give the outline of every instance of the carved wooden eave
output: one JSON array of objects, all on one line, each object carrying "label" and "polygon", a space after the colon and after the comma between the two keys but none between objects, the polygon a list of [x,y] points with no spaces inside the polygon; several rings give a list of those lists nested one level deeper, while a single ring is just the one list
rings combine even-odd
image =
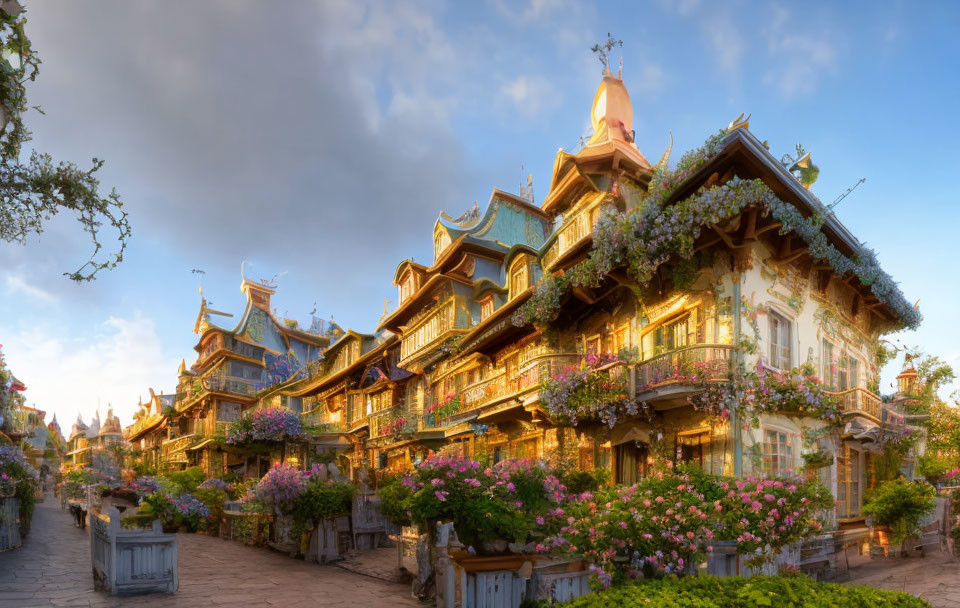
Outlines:
[{"label": "carved wooden eave", "polygon": [[[744,179],[760,179],[782,200],[796,207],[804,217],[810,217],[822,209],[822,205],[763,145],[748,129],[735,129],[726,136],[717,155],[685,180],[668,200],[669,205],[688,198],[701,188],[718,183],[724,183],[735,176]],[[783,264],[799,264],[833,275],[833,268],[809,258],[807,244],[795,234],[779,235],[782,224],[763,214],[763,210],[749,206],[733,221],[704,232],[694,246],[697,251],[721,243],[731,251],[744,250],[749,243],[758,240],[763,234],[774,248],[774,261]],[[859,240],[831,213],[826,218],[821,229],[833,246],[845,256],[853,257],[860,246]],[[897,322],[896,314],[890,307],[880,302],[872,293],[869,286],[861,285],[852,274],[837,278],[858,294],[866,304],[865,308],[876,314],[884,323]]]},{"label": "carved wooden eave", "polygon": [[396,343],[400,339],[395,335],[391,335],[380,344],[375,346],[342,369],[332,374],[324,375],[305,383],[303,387],[289,393],[289,395],[297,397],[319,393],[332,385],[345,379],[363,369],[372,361],[383,354],[388,348]]}]

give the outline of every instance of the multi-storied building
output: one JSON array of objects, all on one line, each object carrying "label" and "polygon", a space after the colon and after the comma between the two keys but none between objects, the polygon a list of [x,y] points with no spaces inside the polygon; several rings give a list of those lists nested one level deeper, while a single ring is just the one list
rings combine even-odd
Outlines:
[{"label": "multi-storied building", "polygon": [[[246,297],[246,306],[236,326],[222,323],[221,319],[232,315],[212,309],[204,298],[193,330],[199,337],[195,347],[198,359],[188,368],[183,361],[179,369],[177,390],[173,398],[155,397],[151,412],[146,412],[128,432],[128,438],[147,442],[155,448],[157,429],[162,428],[166,436],[160,440],[160,468],[173,469],[199,465],[212,476],[230,471],[245,474],[260,474],[269,464],[269,459],[250,459],[246,455],[225,448],[222,439],[230,423],[239,420],[243,412],[258,405],[261,395],[272,387],[306,375],[309,367],[317,364],[323,352],[337,336],[339,329],[316,320],[310,330],[303,330],[292,320],[279,321],[271,311],[270,304],[275,288],[266,282],[257,282],[243,277],[240,290]],[[299,413],[299,401],[283,402]]]},{"label": "multi-storied building", "polygon": [[[669,150],[652,166],[634,141],[632,103],[622,79],[605,70],[591,110],[594,134],[578,153],[557,152],[548,194],[538,206],[528,190],[517,196],[495,189],[483,213],[476,206],[457,219],[442,213],[433,230],[434,257],[430,264],[401,261],[393,279],[399,295],[397,309],[381,317],[376,333],[304,331],[275,319],[268,308],[273,287],[243,279],[248,308],[234,330],[213,323],[220,314],[203,303],[196,324],[198,360],[192,367],[181,366],[175,411],[165,413],[155,402],[129,433],[132,440],[167,423],[160,462],[260,474],[265,467],[200,441],[253,407],[288,407],[317,427],[311,446],[297,457],[308,462],[322,452],[338,454],[350,469],[405,469],[434,450],[475,456],[562,458],[584,469],[608,468],[615,482],[632,483],[643,477],[657,459],[694,462],[714,474],[784,473],[820,456],[822,476],[838,498],[838,518],[856,518],[871,477],[872,460],[887,434],[885,425],[903,421],[886,413],[877,391],[876,342],[883,333],[919,322],[919,316],[863,246],[808,189],[817,174],[808,155],[779,159],[739,120],[668,170]],[[597,378],[604,403],[579,402],[571,418],[557,415],[558,394],[545,394],[545,380],[576,376]],[[837,412],[810,402],[776,404],[770,382],[796,385],[793,395],[808,398],[801,385],[817,383],[837,397]]]},{"label": "multi-storied building", "polygon": [[66,453],[61,467],[61,471],[77,470],[94,464],[95,458],[98,453],[107,453],[110,447],[123,442],[123,430],[120,421],[110,408],[102,424],[98,411],[88,427],[79,414],[77,420],[72,426],[70,435],[67,439]]}]

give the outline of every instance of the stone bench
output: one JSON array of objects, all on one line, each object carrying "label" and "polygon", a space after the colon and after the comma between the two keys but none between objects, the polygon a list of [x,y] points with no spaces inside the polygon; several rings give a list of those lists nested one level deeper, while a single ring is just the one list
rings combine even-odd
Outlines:
[{"label": "stone bench", "polygon": [[163,534],[160,520],[154,520],[150,529],[131,529],[121,528],[121,518],[118,509],[109,508],[107,513],[92,513],[90,530],[91,556],[95,588],[106,590],[115,595],[120,594],[162,592],[173,593],[178,589],[177,534]]}]

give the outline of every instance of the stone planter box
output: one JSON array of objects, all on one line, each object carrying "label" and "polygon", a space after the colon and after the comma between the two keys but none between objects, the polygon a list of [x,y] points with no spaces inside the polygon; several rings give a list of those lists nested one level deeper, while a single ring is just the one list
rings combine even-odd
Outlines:
[{"label": "stone planter box", "polygon": [[159,592],[173,593],[178,589],[177,535],[163,533],[159,520],[155,520],[150,529],[125,529],[120,526],[121,520],[119,511],[111,507],[107,513],[96,513],[92,515],[90,536],[92,565],[95,588],[107,590],[113,595],[122,594]]},{"label": "stone planter box", "polygon": [[19,517],[19,499],[12,497],[0,498],[0,551],[4,551],[20,547],[22,543],[18,521]]},{"label": "stone planter box", "polygon": [[351,538],[350,519],[345,516],[323,520],[318,527],[312,530],[306,556],[306,560],[322,563],[337,561],[343,558],[343,554],[351,548]]}]

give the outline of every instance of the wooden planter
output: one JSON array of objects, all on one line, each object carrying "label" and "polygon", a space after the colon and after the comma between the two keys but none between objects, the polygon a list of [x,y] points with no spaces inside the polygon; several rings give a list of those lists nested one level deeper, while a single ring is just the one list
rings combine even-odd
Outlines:
[{"label": "wooden planter", "polygon": [[19,528],[19,499],[10,497],[0,498],[0,551],[3,551],[19,547],[22,543]]}]

